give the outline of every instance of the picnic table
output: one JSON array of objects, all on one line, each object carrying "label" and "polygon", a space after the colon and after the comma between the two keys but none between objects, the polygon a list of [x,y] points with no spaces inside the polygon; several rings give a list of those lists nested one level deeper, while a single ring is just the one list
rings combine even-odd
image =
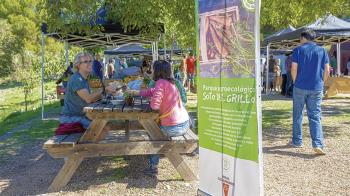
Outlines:
[{"label": "picnic table", "polygon": [[350,77],[348,76],[342,76],[340,77],[329,77],[327,81],[325,81],[325,87],[326,93],[325,97],[328,98],[334,96],[335,96],[339,93],[349,94],[350,92]]},{"label": "picnic table", "polygon": [[[84,108],[87,117],[92,120],[88,129],[83,133],[54,136],[44,143],[44,149],[54,158],[65,158],[65,163],[50,185],[49,190],[54,191],[59,190],[67,184],[80,164],[84,159],[89,157],[112,156],[137,155],[160,154],[164,154],[178,172],[183,179],[187,181],[196,180],[196,176],[186,163],[180,154],[193,152],[197,146],[198,137],[189,129],[184,136],[168,138],[161,131],[159,125],[154,121],[158,116],[158,112],[150,110],[149,101],[141,98],[135,98],[132,106],[128,106],[123,102],[116,105],[98,102],[90,105]],[[106,135],[103,129],[107,123],[115,120],[121,120],[125,121],[124,130],[111,130]],[[144,130],[130,130],[129,124],[134,122],[135,123],[139,122],[142,126]]]}]

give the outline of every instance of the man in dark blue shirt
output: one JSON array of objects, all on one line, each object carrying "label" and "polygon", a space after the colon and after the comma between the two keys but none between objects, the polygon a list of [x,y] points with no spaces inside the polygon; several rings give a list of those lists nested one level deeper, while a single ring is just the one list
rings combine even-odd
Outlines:
[{"label": "man in dark blue shirt", "polygon": [[293,96],[293,132],[292,145],[295,147],[302,147],[302,122],[304,105],[306,104],[307,113],[309,121],[309,127],[312,140],[312,145],[316,154],[322,155],[326,154],[323,149],[324,145],[323,140],[323,134],[321,120],[321,106],[323,91],[324,81],[326,81],[329,75],[329,59],[326,50],[313,42],[316,36],[315,31],[307,29],[301,33],[300,40],[301,45],[293,50],[291,74],[294,83]]}]

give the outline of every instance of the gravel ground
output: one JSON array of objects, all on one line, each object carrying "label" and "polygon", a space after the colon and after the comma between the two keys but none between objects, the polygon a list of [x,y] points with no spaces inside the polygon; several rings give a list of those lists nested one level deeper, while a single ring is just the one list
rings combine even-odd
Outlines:
[{"label": "gravel ground", "polygon": [[[159,167],[159,174],[157,178],[148,177],[142,174],[142,170],[147,166],[147,156],[129,156],[128,158],[118,157],[91,158],[84,160],[67,186],[62,191],[54,193],[47,193],[48,186],[63,164],[63,159],[52,159],[41,147],[44,142],[35,142],[37,143],[28,144],[22,147],[17,154],[10,157],[3,158],[0,167],[0,195],[38,195],[42,194],[49,195],[195,195],[198,186],[198,182],[184,182],[177,173],[171,164],[165,157],[161,159]],[[194,171],[198,171],[197,162],[198,164],[198,155],[192,156],[183,156]]]},{"label": "gravel ground", "polygon": [[[304,148],[292,148],[286,145],[291,139],[291,128],[287,128],[292,126],[292,113],[285,114],[285,124],[276,124],[276,126],[265,129],[263,133],[264,171],[264,179],[265,195],[337,195],[350,195],[350,171],[349,167],[350,161],[350,149],[349,145],[350,137],[350,120],[349,116],[341,117],[334,117],[334,114],[342,115],[350,113],[350,98],[343,100],[324,100],[323,105],[323,127],[325,139],[325,146],[326,156],[316,156],[312,150],[310,135],[308,131],[308,122],[306,116],[303,120],[303,140]],[[288,103],[292,100],[286,100]],[[276,108],[276,105],[271,106]]]},{"label": "gravel ground", "polygon": [[[195,195],[198,188],[198,182],[186,182],[182,181],[174,168],[166,158],[162,158],[160,163],[159,174],[158,178],[151,178],[143,175],[142,170],[147,166],[147,158],[143,156],[131,156],[127,159],[114,157],[85,159],[69,183],[61,192],[47,193],[47,188],[63,164],[63,159],[52,159],[42,148],[44,140],[21,145],[10,155],[0,157],[0,195],[117,195]],[[285,122],[272,127],[265,128],[263,132],[264,172],[264,179],[265,195],[350,195],[350,171],[349,167],[350,161],[349,155],[350,151],[349,143],[350,139],[350,119],[331,117],[335,114],[349,113],[350,105],[350,99],[344,100],[328,100],[324,102],[324,130],[327,156],[315,156],[311,148],[310,137],[307,131],[307,121],[305,121],[304,148],[300,149],[289,148],[286,143],[290,141],[291,130],[285,127],[291,126],[291,113],[286,113],[279,117]],[[198,155],[184,157],[192,169],[198,172]],[[279,105],[270,104],[263,109],[278,109]],[[0,148],[11,148],[8,146],[4,146],[0,144]],[[291,100],[285,100],[289,105]]]}]

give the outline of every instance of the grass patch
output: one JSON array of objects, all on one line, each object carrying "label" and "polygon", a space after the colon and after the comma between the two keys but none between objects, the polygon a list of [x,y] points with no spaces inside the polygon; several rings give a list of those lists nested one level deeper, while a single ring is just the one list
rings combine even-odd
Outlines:
[{"label": "grass patch", "polygon": [[46,139],[54,135],[54,131],[55,131],[59,124],[59,122],[55,120],[35,120],[37,121],[32,123],[34,124],[29,130],[29,136],[33,139]]},{"label": "grass patch", "polygon": [[120,180],[125,178],[126,176],[126,174],[125,167],[120,167],[113,170],[113,178],[116,180]]},{"label": "grass patch", "polygon": [[[4,80],[0,82],[0,122],[5,120],[6,118],[14,113],[22,112],[25,111],[25,99],[23,91],[19,82],[11,81]],[[31,111],[35,110],[41,106],[41,85],[31,90],[33,91],[28,94],[27,101],[27,111]],[[56,87],[55,89],[56,84],[53,82],[48,82],[44,84],[45,93],[45,97],[49,97],[51,98],[55,96],[56,92]],[[49,101],[44,101],[47,102]]]},{"label": "grass patch", "polygon": [[[34,110],[25,112],[13,112],[0,122],[0,136],[4,134],[10,130],[30,120],[41,116],[41,107]],[[58,113],[61,109],[60,105],[58,101],[55,102],[50,104],[46,104],[45,107],[45,111],[56,112]],[[39,126],[41,125],[40,123],[36,123],[38,127]],[[48,125],[50,124],[45,124]]]},{"label": "grass patch", "polygon": [[104,175],[103,180],[103,181],[107,182],[114,181],[122,180],[127,176],[126,169],[126,168],[128,165],[127,161],[122,157],[118,156],[117,157],[113,157],[111,160],[113,163],[111,168],[112,169],[107,172],[111,174],[111,175],[105,177]]},{"label": "grass patch", "polygon": [[[40,116],[41,110],[41,86],[36,87],[32,91],[28,96],[27,101],[27,111],[25,111],[24,93],[19,82],[14,81],[10,78],[5,79],[1,79],[0,82],[0,136],[12,129],[30,120]],[[45,111],[59,111],[60,108],[58,100],[53,100],[47,101],[46,99],[45,104]],[[46,82],[44,86],[45,90],[45,95],[52,98],[56,91],[54,80],[50,82]]]},{"label": "grass patch", "polygon": [[194,94],[190,92],[187,92],[187,99],[186,108],[188,112],[197,112],[197,94]]},{"label": "grass patch", "polygon": [[[10,137],[3,141],[0,141],[0,161],[2,157],[16,155],[21,148],[26,144],[31,143],[37,140],[46,140],[50,137],[54,135],[54,132],[60,122],[53,120],[48,120],[34,119],[26,128],[20,129],[13,133]],[[13,118],[13,123],[10,125],[14,126],[19,125],[15,123],[20,117],[20,121],[24,120],[25,123],[28,119],[24,118],[31,115],[26,114],[26,115]],[[12,126],[7,126],[8,128]]]},{"label": "grass patch", "polygon": [[[289,138],[291,137],[293,120],[293,108],[291,99],[278,99],[278,97],[273,97],[273,99],[267,99],[262,102],[263,107],[262,110],[262,119],[263,135],[266,140],[271,140]],[[349,122],[350,116],[350,109],[349,111],[350,102],[346,101],[341,101],[337,102],[324,100],[322,104],[322,124],[325,137],[334,137],[332,138],[345,137],[342,133],[343,130],[341,126]],[[306,112],[304,112],[303,119],[303,123],[302,127],[304,136],[309,134],[309,125],[308,118]]]}]

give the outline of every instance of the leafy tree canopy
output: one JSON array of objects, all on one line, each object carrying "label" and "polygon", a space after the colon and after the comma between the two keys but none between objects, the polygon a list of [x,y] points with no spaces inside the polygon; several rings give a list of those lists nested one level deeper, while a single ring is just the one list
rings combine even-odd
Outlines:
[{"label": "leafy tree canopy", "polygon": [[317,19],[329,13],[341,18],[350,17],[350,0],[262,0],[261,7],[261,23],[262,31],[265,35],[270,34],[283,28],[286,28],[289,24],[295,27],[299,27],[313,22]]},{"label": "leafy tree canopy", "polygon": [[142,35],[155,38],[159,36],[160,30],[164,27],[167,43],[171,44],[176,40],[182,47],[194,47],[195,42],[194,15],[195,17],[194,1],[190,0],[144,0],[140,1],[130,0],[102,0],[98,1],[92,0],[81,1],[69,0],[50,0],[43,5],[47,11],[46,14],[46,19],[49,25],[50,31],[73,32],[78,32],[87,34],[102,30],[97,26],[91,29],[90,23],[96,20],[96,12],[100,7],[104,7],[107,11],[109,21],[121,23],[126,31],[136,29],[141,30]]}]

